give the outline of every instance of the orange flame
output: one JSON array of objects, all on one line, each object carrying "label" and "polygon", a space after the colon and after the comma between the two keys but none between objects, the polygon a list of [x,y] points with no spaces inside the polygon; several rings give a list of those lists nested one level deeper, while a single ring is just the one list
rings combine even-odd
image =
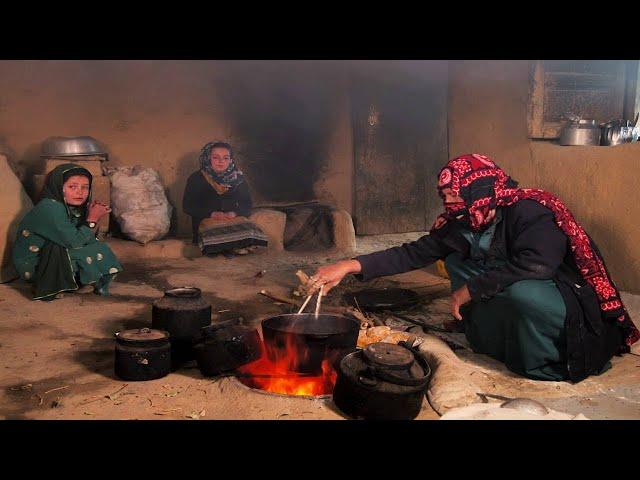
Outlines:
[{"label": "orange flame", "polygon": [[287,342],[286,349],[275,351],[275,361],[270,360],[264,348],[260,359],[240,367],[235,371],[241,375],[237,379],[249,387],[280,394],[309,396],[328,395],[332,393],[337,377],[337,373],[327,358],[323,360],[321,366],[322,372],[316,375],[302,374],[290,369],[306,358],[309,352],[305,349],[291,342]]}]

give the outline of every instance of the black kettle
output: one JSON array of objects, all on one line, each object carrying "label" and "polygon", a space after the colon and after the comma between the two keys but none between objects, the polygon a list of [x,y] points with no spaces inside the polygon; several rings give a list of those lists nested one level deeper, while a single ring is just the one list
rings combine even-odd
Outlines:
[{"label": "black kettle", "polygon": [[263,345],[257,330],[240,325],[240,317],[235,319],[212,323],[211,325],[202,328],[199,334],[194,341],[193,347],[199,369],[204,376],[213,376],[230,371],[260,358],[263,350]]}]

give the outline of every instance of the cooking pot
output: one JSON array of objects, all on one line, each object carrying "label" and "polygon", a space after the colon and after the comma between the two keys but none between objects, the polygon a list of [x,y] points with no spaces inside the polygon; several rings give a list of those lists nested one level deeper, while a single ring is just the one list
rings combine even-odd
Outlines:
[{"label": "cooking pot", "polygon": [[419,414],[431,375],[431,369],[422,355],[405,343],[395,344],[379,342],[367,346],[361,351],[346,355],[340,363],[337,379],[333,392],[333,401],[342,412],[354,418],[382,420],[411,420]]},{"label": "cooking pot", "polygon": [[317,315],[301,313],[280,315],[263,320],[261,324],[266,354],[272,362],[286,361],[288,370],[303,373],[321,373],[323,360],[328,360],[335,369],[345,355],[355,350],[360,326],[359,321],[339,315],[321,314]]},{"label": "cooking pot", "polygon": [[201,329],[211,323],[211,304],[203,299],[199,288],[188,286],[173,288],[165,291],[165,296],[153,303],[152,309],[152,328],[168,331],[170,336],[173,363],[176,368],[182,363],[195,358],[193,350],[193,340],[200,333]]},{"label": "cooking pot", "polygon": [[46,157],[86,156],[101,155],[107,155],[99,145],[95,138],[88,136],[66,137],[56,136],[49,138],[43,142],[41,156]]},{"label": "cooking pot", "polygon": [[259,359],[262,352],[262,343],[257,330],[239,325],[239,319],[235,319],[211,324],[202,328],[199,335],[194,342],[194,350],[198,366],[203,376],[214,376],[224,372],[233,370],[243,365]]},{"label": "cooking pot", "polygon": [[599,124],[597,124],[596,120],[586,119],[580,119],[576,117],[570,117],[569,121],[566,122],[561,131],[559,145],[600,145],[601,130]]},{"label": "cooking pot", "polygon": [[171,365],[169,334],[163,331],[145,328],[122,331],[115,334],[116,339],[115,356],[115,374],[120,378],[125,380],[140,381],[156,379],[163,377],[170,373]]}]

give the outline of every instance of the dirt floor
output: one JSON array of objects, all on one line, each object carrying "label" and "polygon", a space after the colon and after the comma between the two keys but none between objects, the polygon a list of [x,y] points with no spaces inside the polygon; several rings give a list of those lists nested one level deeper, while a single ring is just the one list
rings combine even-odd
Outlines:
[{"label": "dirt floor", "polygon": [[[155,259],[137,255],[125,255],[127,246],[119,245],[125,270],[112,285],[110,297],[73,293],[51,303],[31,301],[29,285],[16,281],[0,287],[0,419],[344,419],[329,397],[299,398],[270,394],[250,389],[231,377],[216,379],[203,377],[194,363],[161,379],[145,382],[125,382],[114,376],[114,332],[151,325],[151,305],[170,286],[193,285],[199,287],[215,311],[230,310],[240,313],[248,325],[259,325],[261,319],[273,314],[288,313],[291,307],[276,303],[257,293],[263,289],[286,297],[297,284],[296,270],[301,269],[310,274],[320,265],[343,258],[344,254],[332,252],[313,255],[283,253],[275,255],[267,251],[231,259],[220,257]],[[466,362],[479,370],[479,385],[488,393],[537,398],[552,408],[570,413],[583,413],[590,418],[640,418],[640,356],[628,355],[613,360],[614,368],[599,377],[592,377],[579,384],[534,382],[518,378],[492,359],[462,349],[455,352]],[[401,286],[414,289],[425,298],[426,311],[436,322],[447,316],[448,281],[425,271],[417,271],[368,283],[378,286]],[[418,238],[420,233],[358,238],[358,253],[369,252]],[[341,292],[361,288],[366,285],[351,279],[328,295],[327,303],[339,304]],[[425,398],[419,419],[439,419]],[[635,296],[625,296],[632,310],[640,311],[640,303]]]}]

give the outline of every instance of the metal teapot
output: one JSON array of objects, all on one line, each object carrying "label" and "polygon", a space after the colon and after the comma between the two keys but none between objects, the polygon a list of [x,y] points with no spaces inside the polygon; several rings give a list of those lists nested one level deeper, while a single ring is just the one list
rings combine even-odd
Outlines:
[{"label": "metal teapot", "polygon": [[614,120],[601,124],[602,131],[601,140],[601,145],[606,146],[618,145],[624,143],[628,143],[637,141],[640,134],[637,124],[640,115],[640,111],[635,118],[633,124],[628,120]]}]

